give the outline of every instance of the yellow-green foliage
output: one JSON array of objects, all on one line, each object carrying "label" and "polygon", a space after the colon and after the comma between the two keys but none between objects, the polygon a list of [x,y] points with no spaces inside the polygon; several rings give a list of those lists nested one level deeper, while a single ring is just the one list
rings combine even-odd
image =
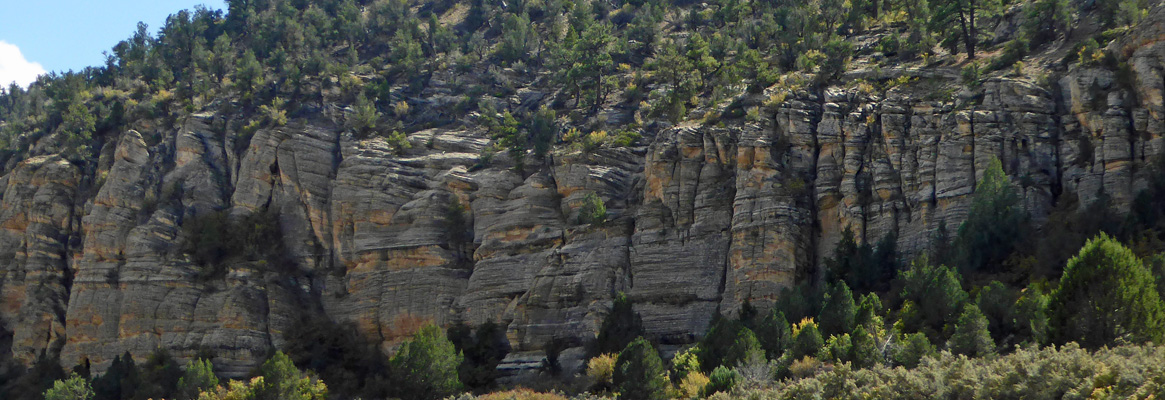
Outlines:
[{"label": "yellow-green foliage", "polygon": [[617,355],[608,353],[600,355],[589,360],[587,363],[586,375],[591,379],[596,387],[605,388],[609,388],[613,387],[613,376]]},{"label": "yellow-green foliage", "polygon": [[710,379],[699,371],[693,371],[685,376],[680,382],[677,388],[679,397],[682,399],[694,399],[699,397],[703,389],[710,383]]}]

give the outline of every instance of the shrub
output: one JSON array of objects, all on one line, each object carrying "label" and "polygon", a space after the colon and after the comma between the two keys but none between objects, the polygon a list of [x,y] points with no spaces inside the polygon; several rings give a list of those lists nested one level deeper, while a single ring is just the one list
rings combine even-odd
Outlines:
[{"label": "shrub", "polygon": [[68,379],[55,381],[53,387],[44,392],[44,400],[88,400],[93,399],[95,395],[88,380],[74,373]]},{"label": "shrub", "polygon": [[1161,341],[1165,332],[1165,309],[1157,292],[1155,279],[1133,252],[1108,235],[1102,233],[1086,243],[1077,256],[1069,261],[1058,288],[1051,294],[1048,313],[1054,341],[1060,343],[1075,341],[1087,348],[1098,348],[1122,339],[1134,342]]},{"label": "shrub", "polygon": [[453,345],[437,327],[428,323],[423,327],[407,342],[403,345],[391,361],[391,370],[398,396],[427,400],[443,398],[459,392],[463,387],[458,378],[458,367],[464,358],[456,350]]},{"label": "shrub", "polygon": [[646,339],[639,337],[630,343],[618,356],[613,377],[613,381],[621,399],[638,400],[661,400],[667,398],[667,390],[669,386],[665,376],[665,370],[656,350]]},{"label": "shrub", "polygon": [[673,381],[681,381],[690,374],[697,373],[701,371],[698,355],[698,345],[686,349],[676,354],[672,360],[672,366],[669,372],[670,376]]},{"label": "shrub", "polygon": [[704,390],[711,382],[709,378],[699,371],[696,371],[685,376],[681,381],[678,387],[679,394],[681,399],[695,399],[701,397]]},{"label": "shrub", "polygon": [[606,221],[607,215],[607,211],[604,202],[599,196],[592,192],[585,194],[579,209],[579,224],[601,224]]},{"label": "shrub", "polygon": [[893,353],[893,360],[895,364],[908,368],[916,368],[924,357],[932,357],[937,354],[937,350],[933,344],[928,340],[925,334],[919,333],[911,333],[902,337],[897,344]]},{"label": "shrub", "polygon": [[608,353],[590,359],[587,363],[586,376],[592,380],[591,390],[595,392],[608,392],[614,388],[613,376],[617,359],[617,355]]},{"label": "shrub", "polygon": [[396,154],[401,154],[412,147],[411,143],[405,134],[399,131],[394,130],[386,137],[386,141]]},{"label": "shrub", "polygon": [[702,396],[709,396],[715,393],[721,392],[728,393],[735,387],[740,378],[738,374],[733,369],[721,366],[714,369],[709,377],[709,383],[703,388]]},{"label": "shrub", "polygon": [[981,68],[978,62],[970,62],[961,71],[962,83],[966,86],[972,88],[976,88],[981,84],[982,74]]}]

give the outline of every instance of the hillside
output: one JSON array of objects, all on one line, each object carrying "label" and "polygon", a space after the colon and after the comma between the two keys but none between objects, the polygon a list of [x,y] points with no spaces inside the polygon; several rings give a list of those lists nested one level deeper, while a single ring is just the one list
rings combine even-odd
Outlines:
[{"label": "hillside", "polygon": [[[1068,259],[1099,231],[1115,236],[1145,261],[1162,253],[1165,189],[1161,160],[1165,151],[1165,9],[1159,2],[1038,0],[1000,3],[946,1],[689,2],[524,0],[356,1],[236,0],[225,13],[203,9],[175,13],[155,36],[146,26],[113,49],[106,66],[43,77],[26,90],[12,85],[0,98],[0,359],[10,380],[40,359],[102,372],[125,352],[141,360],[162,348],[181,362],[208,354],[221,377],[245,378],[277,349],[300,348],[305,339],[351,331],[388,355],[430,321],[441,328],[497,322],[511,350],[501,365],[506,374],[538,370],[551,343],[568,371],[577,369],[620,292],[635,306],[645,335],[668,355],[704,338],[717,316],[777,308],[843,280],[858,294],[874,292],[890,306],[883,314],[889,324],[902,316],[898,276],[919,256],[958,268],[964,290],[973,294],[993,280],[1014,289],[1056,287]],[[1016,198],[996,215],[1015,219],[964,224],[985,195],[975,184],[993,179]],[[1001,349],[1023,341],[997,336]]]}]

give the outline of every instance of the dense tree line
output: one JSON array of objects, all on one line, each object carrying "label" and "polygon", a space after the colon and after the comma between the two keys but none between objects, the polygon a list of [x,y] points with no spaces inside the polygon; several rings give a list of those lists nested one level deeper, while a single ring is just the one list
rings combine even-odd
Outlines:
[{"label": "dense tree line", "polygon": [[[836,379],[853,380],[855,374],[873,374],[851,389],[875,393],[898,390],[890,383],[906,378],[886,368],[941,369],[930,376],[947,374],[939,367],[960,359],[999,369],[993,360],[999,353],[1023,362],[1052,363],[1038,357],[1082,357],[1079,348],[1095,350],[1123,344],[1160,343],[1165,337],[1165,308],[1160,291],[1165,278],[1159,261],[1145,260],[1124,243],[1094,226],[1106,226],[1115,232],[1138,232],[1129,238],[1160,235],[1155,216],[1165,209],[1146,207],[1146,217],[1132,213],[1121,222],[1114,213],[1099,215],[1117,222],[1087,225],[1078,235],[1093,235],[1063,267],[1060,276],[1038,269],[1017,270],[1011,265],[1021,259],[1033,264],[1042,245],[1024,246],[1025,241],[1061,242],[1057,235],[1036,239],[1013,185],[996,160],[977,184],[969,216],[948,244],[935,246],[953,266],[938,264],[925,255],[906,265],[895,256],[893,240],[881,240],[876,247],[858,243],[847,229],[821,283],[807,281],[786,292],[771,309],[761,312],[746,302],[735,319],[717,315],[701,341],[673,358],[671,369],[654,368],[657,352],[644,350],[650,342],[621,340],[604,346],[628,343],[611,368],[647,368],[657,375],[615,375],[612,383],[597,382],[596,390],[628,390],[620,396],[644,399],[702,396],[769,388],[792,398],[824,390],[828,398]],[[601,329],[599,338],[634,335],[633,305],[622,296]],[[1158,393],[1165,388],[1165,370],[1104,389],[1117,393]],[[1037,386],[1041,383],[1023,378],[1013,387],[969,387],[970,392],[1005,393]],[[1078,218],[1098,218],[1093,207],[1083,208]],[[1156,184],[1146,192],[1143,202],[1165,186]],[[1153,255],[1165,250],[1159,246],[1141,245]],[[1063,382],[1068,391],[1089,382]],[[862,290],[856,297],[849,283],[861,284]],[[588,369],[604,368],[605,363],[590,363]],[[935,391],[917,387],[919,396]],[[1148,347],[1137,350],[1147,354],[1158,350]],[[656,381],[670,376],[671,386]]]}]

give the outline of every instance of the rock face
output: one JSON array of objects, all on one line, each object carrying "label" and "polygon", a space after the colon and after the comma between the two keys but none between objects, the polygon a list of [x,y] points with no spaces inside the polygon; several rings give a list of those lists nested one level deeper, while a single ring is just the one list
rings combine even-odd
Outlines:
[{"label": "rock face", "polygon": [[[438,324],[498,322],[506,327],[518,364],[528,361],[552,338],[579,346],[593,335],[617,292],[628,293],[651,335],[665,345],[697,341],[716,312],[732,313],[746,300],[764,307],[797,279],[822,265],[847,226],[864,242],[894,235],[900,250],[910,255],[926,248],[941,223],[955,228],[966,216],[975,181],[996,157],[1022,192],[1024,208],[1040,222],[1060,195],[1074,193],[1087,203],[1102,190],[1124,208],[1146,184],[1146,163],[1165,152],[1164,44],[1158,23],[1149,26],[1111,45],[1128,59],[1128,73],[1081,66],[1065,72],[1048,90],[1026,80],[989,79],[973,99],[926,98],[895,90],[877,96],[841,86],[797,92],[779,105],[763,109],[763,117],[719,126],[683,125],[661,129],[637,147],[582,151],[561,149],[521,170],[503,153],[489,161],[481,156],[491,141],[482,131],[429,129],[410,135],[411,149],[401,151],[381,138],[357,139],[323,117],[304,117],[242,137],[219,115],[194,115],[154,146],[131,130],[105,146],[95,171],[84,171],[58,156],[24,159],[0,179],[0,333],[12,335],[4,350],[27,364],[43,353],[58,354],[66,366],[88,358],[98,372],[126,350],[139,357],[163,347],[182,360],[209,349],[222,373],[238,377],[258,364],[270,348],[283,346],[285,333],[304,310],[316,310],[339,322],[349,322],[388,351],[428,320]],[[204,267],[183,252],[189,222],[217,213],[237,222],[259,212],[277,216],[280,237],[288,265],[273,266],[267,260],[227,259],[222,276],[207,279]],[[604,199],[609,219],[603,224],[580,224],[579,210],[590,193]]]}]

